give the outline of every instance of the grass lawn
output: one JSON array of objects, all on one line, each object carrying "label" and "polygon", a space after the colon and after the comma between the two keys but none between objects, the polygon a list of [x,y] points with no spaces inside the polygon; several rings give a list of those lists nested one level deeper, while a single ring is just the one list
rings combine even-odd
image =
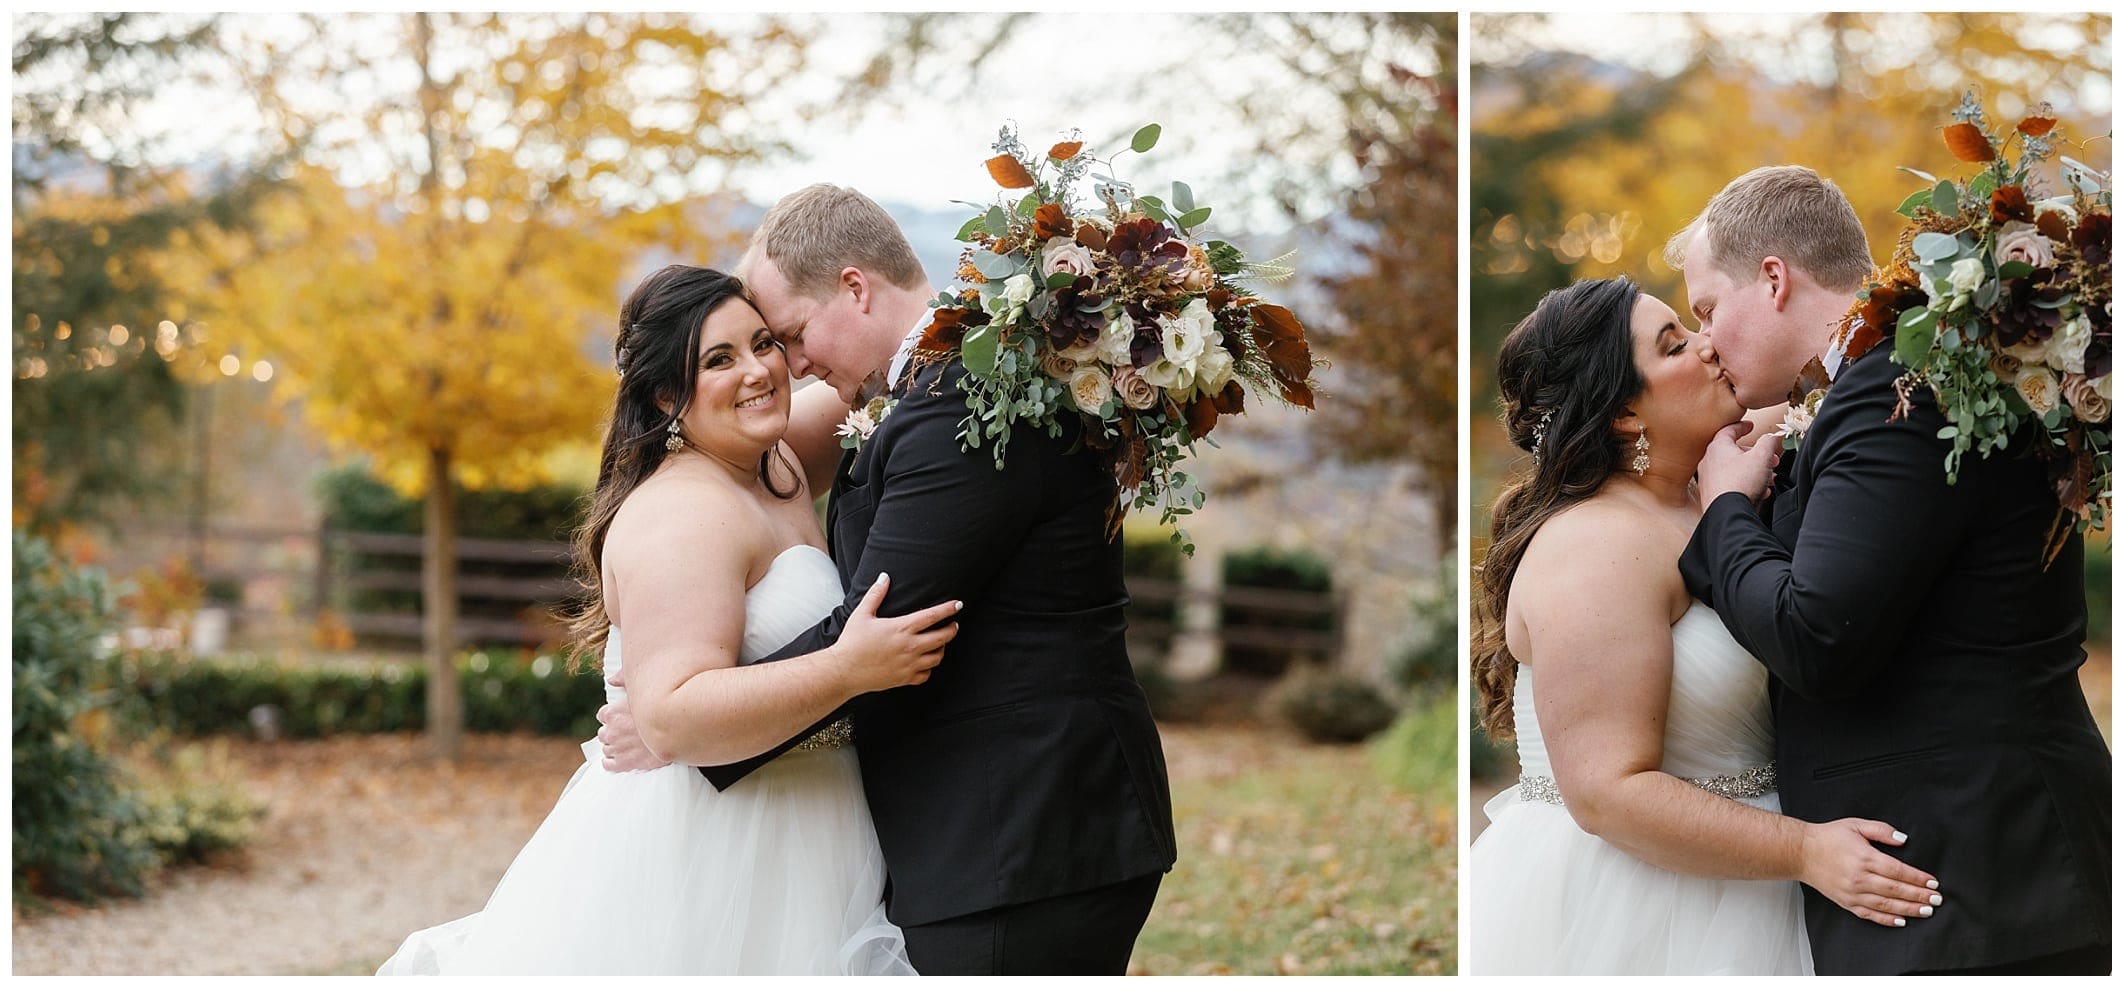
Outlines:
[{"label": "grass lawn", "polygon": [[1134,955],[1132,972],[1150,974],[1453,974],[1457,968],[1454,792],[1449,786],[1421,794],[1387,783],[1365,747],[1316,746],[1286,735],[1247,728],[1162,728],[1171,769],[1181,859],[1165,881]]}]

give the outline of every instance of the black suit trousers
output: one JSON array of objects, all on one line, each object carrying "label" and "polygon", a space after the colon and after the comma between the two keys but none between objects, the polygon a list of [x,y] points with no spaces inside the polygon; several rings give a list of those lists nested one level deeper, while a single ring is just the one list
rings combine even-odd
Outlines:
[{"label": "black suit trousers", "polygon": [[1108,886],[903,928],[910,960],[921,975],[1124,975],[1136,939],[1150,912],[1162,875],[1155,873]]}]

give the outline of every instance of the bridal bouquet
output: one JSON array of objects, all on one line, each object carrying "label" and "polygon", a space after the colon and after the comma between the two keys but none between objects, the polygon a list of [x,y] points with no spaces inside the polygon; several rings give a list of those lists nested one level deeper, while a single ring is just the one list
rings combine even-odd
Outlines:
[{"label": "bridal bouquet", "polygon": [[1932,185],[1906,198],[1898,212],[1910,219],[1887,269],[1875,274],[1839,330],[1852,358],[1892,335],[1895,361],[1910,369],[1898,382],[1898,418],[1907,415],[1913,389],[1929,388],[1948,422],[1938,435],[1953,442],[1944,464],[1950,484],[1955,481],[1963,454],[1974,448],[1982,457],[2003,449],[2024,426],[2034,422],[2037,454],[2047,460],[2060,508],[2045,557],[2053,560],[2071,531],[2105,527],[2111,496],[2111,195],[2106,176],[2068,157],[2060,157],[2063,188],[2047,198],[2033,165],[2053,155],[2058,139],[2046,104],[2003,135],[1991,128],[1973,94],[1965,94],[1943,136],[1957,159],[1983,167],[1963,182],[1912,171]]},{"label": "bridal bouquet", "polygon": [[[1091,170],[1098,159],[1073,137],[1034,155],[1007,125],[1000,132],[986,170],[1003,190],[999,203],[980,208],[958,233],[965,247],[954,285],[931,303],[936,313],[915,354],[919,361],[961,360],[966,368],[967,414],[958,437],[968,451],[988,444],[1000,470],[1013,427],[1025,423],[1059,437],[1066,415],[1082,420],[1084,443],[1103,457],[1119,484],[1108,518],[1110,536],[1117,534],[1126,508],[1160,506],[1162,523],[1190,513],[1205,501],[1179,467],[1222,416],[1243,413],[1248,391],[1311,409],[1313,359],[1302,327],[1290,311],[1254,296],[1242,283],[1286,279],[1293,271],[1276,263],[1250,263],[1237,246],[1200,235],[1212,212],[1185,183],[1173,182],[1169,199],[1139,194],[1127,182]],[[1161,130],[1154,123],[1136,132],[1128,149],[1140,154],[1153,148]],[[1088,178],[1094,184],[1089,198],[1077,190]],[[1174,540],[1192,551],[1184,531]]]}]

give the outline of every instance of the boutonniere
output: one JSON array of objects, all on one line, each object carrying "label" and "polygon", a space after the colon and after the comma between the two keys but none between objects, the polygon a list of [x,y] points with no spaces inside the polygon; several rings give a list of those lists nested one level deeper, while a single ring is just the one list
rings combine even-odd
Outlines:
[{"label": "boutonniere", "polygon": [[851,409],[841,425],[836,428],[835,433],[840,439],[840,447],[849,450],[859,450],[862,445],[898,404],[897,400],[879,396],[871,399],[867,404]]},{"label": "boutonniere", "polygon": [[1776,433],[1782,441],[1782,448],[1787,451],[1796,450],[1810,426],[1829,387],[1830,380],[1825,366],[1820,358],[1813,358],[1804,368],[1788,394],[1788,410]]}]

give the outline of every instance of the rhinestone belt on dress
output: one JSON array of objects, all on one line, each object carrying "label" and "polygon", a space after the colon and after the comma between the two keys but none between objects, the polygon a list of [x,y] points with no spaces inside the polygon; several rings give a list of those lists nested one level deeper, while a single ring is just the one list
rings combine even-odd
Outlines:
[{"label": "rhinestone belt on dress", "polygon": [[834,722],[795,746],[795,750],[811,750],[845,748],[853,744],[853,734],[852,721],[845,717]]},{"label": "rhinestone belt on dress", "polygon": [[[1683,780],[1712,794],[1730,799],[1754,798],[1776,792],[1776,775],[1774,765],[1765,765],[1750,769],[1737,775]],[[1548,776],[1521,776],[1518,782],[1518,789],[1521,799],[1564,805],[1554,780]]]}]

